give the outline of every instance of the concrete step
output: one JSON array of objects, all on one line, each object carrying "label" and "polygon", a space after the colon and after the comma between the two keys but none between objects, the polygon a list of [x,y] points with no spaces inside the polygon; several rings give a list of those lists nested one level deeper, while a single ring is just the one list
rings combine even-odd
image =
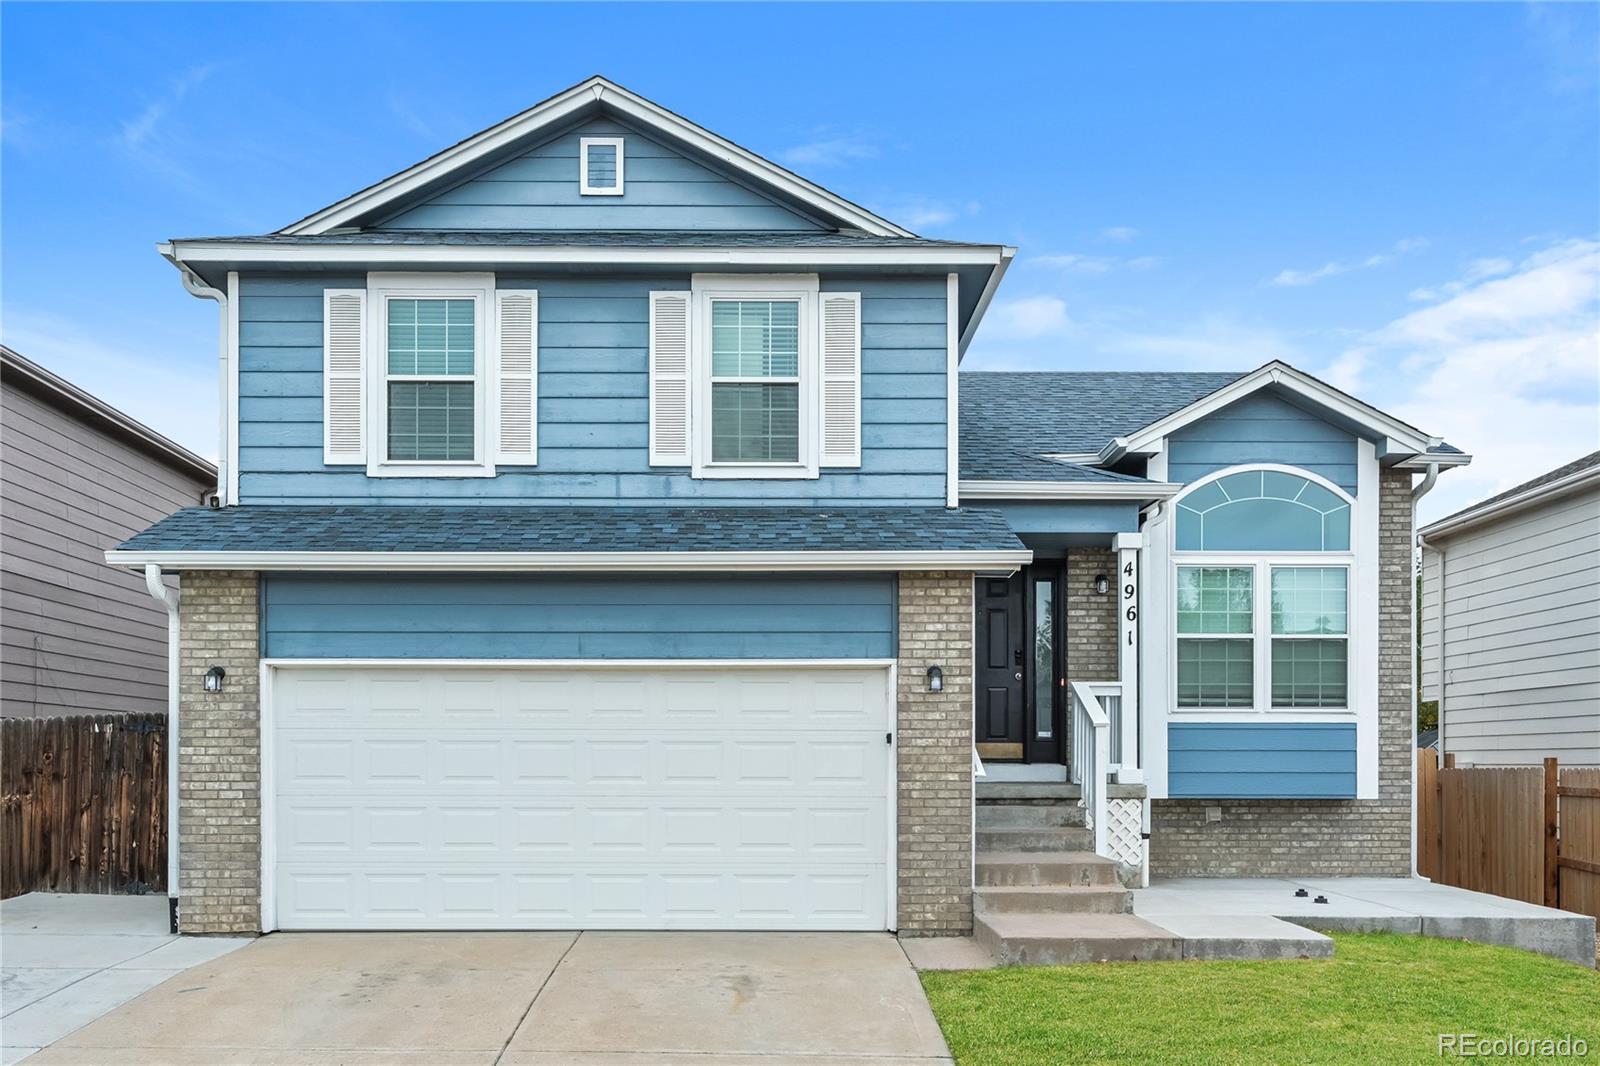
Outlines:
[{"label": "concrete step", "polygon": [[988,800],[1038,800],[1077,801],[1081,796],[1081,789],[1077,785],[1065,782],[1022,782],[988,781],[979,779],[975,786],[976,799],[981,803]]},{"label": "concrete step", "polygon": [[1092,843],[1092,836],[1088,828],[1076,827],[1024,827],[980,828],[977,833],[977,849],[981,851],[1052,852],[1088,850]]},{"label": "concrete step", "polygon": [[974,938],[1004,965],[1038,965],[1125,961],[1180,960],[1183,956],[1183,940],[1164,929],[1131,914],[1029,914],[987,913],[974,917]]},{"label": "concrete step", "polygon": [[979,829],[1021,827],[1080,827],[1084,825],[1084,811],[1076,802],[1028,801],[1005,802],[983,801],[976,805],[976,820]]},{"label": "concrete step", "polygon": [[1119,887],[1092,885],[1088,886],[994,886],[977,888],[974,892],[974,905],[976,913],[1074,913],[1119,914],[1132,912],[1133,901],[1131,892]]},{"label": "concrete step", "polygon": [[1099,886],[1120,887],[1119,864],[1086,851],[1029,852],[1021,851],[980,851],[976,855],[976,883],[978,887],[999,886]]}]

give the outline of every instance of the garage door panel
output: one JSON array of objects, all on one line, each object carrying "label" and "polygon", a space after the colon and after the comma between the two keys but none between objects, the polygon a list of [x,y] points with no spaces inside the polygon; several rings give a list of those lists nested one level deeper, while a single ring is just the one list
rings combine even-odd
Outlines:
[{"label": "garage door panel", "polygon": [[274,679],[276,909],[280,928],[605,928],[882,929],[887,923],[888,785],[893,751],[883,738],[891,710],[884,669],[795,666],[779,671],[749,669],[416,669],[279,670]]},{"label": "garage door panel", "polygon": [[644,872],[633,866],[562,868],[525,872],[455,865],[446,869],[382,868],[335,874],[315,868],[282,867],[279,905],[294,916],[296,929],[566,929],[587,928],[876,929],[861,917],[881,909],[882,881],[866,871],[820,867],[801,870],[767,864],[712,873],[690,867],[667,867]]}]

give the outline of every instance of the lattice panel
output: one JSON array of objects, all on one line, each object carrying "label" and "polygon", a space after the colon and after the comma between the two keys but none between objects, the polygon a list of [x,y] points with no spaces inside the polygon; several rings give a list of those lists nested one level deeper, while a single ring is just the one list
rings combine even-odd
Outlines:
[{"label": "lattice panel", "polygon": [[1109,857],[1130,866],[1143,870],[1146,861],[1144,841],[1142,837],[1143,800],[1129,798],[1112,798],[1107,800],[1107,849]]}]

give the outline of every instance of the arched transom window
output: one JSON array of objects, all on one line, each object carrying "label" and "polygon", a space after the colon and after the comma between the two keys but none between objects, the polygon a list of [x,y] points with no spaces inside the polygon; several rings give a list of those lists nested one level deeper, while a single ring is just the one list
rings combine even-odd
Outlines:
[{"label": "arched transom window", "polygon": [[1176,615],[1177,705],[1180,709],[1269,710],[1348,709],[1351,499],[1325,485],[1295,473],[1273,469],[1234,471],[1196,485],[1176,500]]}]

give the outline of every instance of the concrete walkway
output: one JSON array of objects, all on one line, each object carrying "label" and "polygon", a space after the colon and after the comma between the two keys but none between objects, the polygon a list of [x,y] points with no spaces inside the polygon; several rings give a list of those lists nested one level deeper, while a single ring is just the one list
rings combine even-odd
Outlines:
[{"label": "concrete walkway", "polygon": [[169,933],[168,902],[165,896],[76,895],[33,893],[0,902],[0,1065],[11,1066],[194,965],[209,961],[246,945],[250,939],[178,937]]},{"label": "concrete walkway", "polygon": [[187,971],[57,1042],[29,1060],[29,1066],[114,1062],[182,1066],[335,1062],[356,1066],[392,1062],[450,1066],[613,1066],[713,1059],[720,1066],[945,1066],[951,1061],[918,979],[896,940],[885,934],[547,933],[372,933],[368,934],[275,934]]}]

